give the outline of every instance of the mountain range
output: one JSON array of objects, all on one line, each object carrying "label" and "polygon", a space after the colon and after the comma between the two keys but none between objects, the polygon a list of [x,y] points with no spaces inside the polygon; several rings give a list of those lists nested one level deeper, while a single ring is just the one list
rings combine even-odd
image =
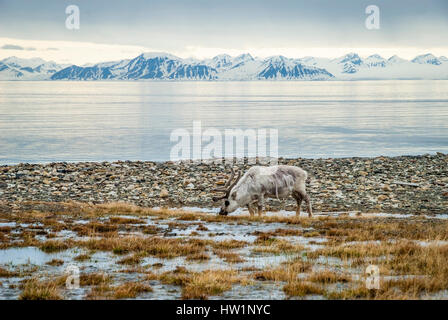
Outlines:
[{"label": "mountain range", "polygon": [[306,57],[297,59],[280,56],[274,56],[263,59],[255,58],[248,53],[233,57],[226,54],[222,54],[209,59],[200,60],[196,59],[183,59],[167,53],[143,53],[135,58],[80,66],[59,64],[51,61],[46,61],[39,58],[25,59],[10,57],[0,61],[0,80],[349,80],[390,79],[448,79],[448,58],[443,56],[437,57],[432,54],[420,55],[411,60],[405,60],[395,55],[386,59],[377,54],[363,58],[354,52],[335,59],[311,57]]}]

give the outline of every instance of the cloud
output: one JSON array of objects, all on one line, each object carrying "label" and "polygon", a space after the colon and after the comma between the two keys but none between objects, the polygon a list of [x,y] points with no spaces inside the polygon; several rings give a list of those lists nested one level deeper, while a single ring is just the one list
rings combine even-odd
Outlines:
[{"label": "cloud", "polygon": [[36,48],[32,47],[23,47],[18,45],[8,44],[4,44],[0,49],[7,50],[21,50],[32,51],[36,51]]},{"label": "cloud", "polygon": [[[0,60],[11,56],[13,52],[15,57],[27,59],[39,57],[45,60],[63,63],[69,62],[73,64],[81,65],[87,63],[95,63],[105,61],[112,61],[136,57],[143,52],[154,51],[161,51],[156,48],[152,48],[129,45],[103,44],[88,42],[67,41],[49,40],[29,40],[13,38],[4,38],[0,36],[0,49],[4,46],[10,47],[13,43],[17,51],[7,50],[0,50]],[[30,48],[36,49],[31,52]],[[16,48],[21,47],[21,49]]]},{"label": "cloud", "polygon": [[25,48],[17,45],[7,44],[6,44],[2,46],[1,49],[6,50],[25,50]]}]

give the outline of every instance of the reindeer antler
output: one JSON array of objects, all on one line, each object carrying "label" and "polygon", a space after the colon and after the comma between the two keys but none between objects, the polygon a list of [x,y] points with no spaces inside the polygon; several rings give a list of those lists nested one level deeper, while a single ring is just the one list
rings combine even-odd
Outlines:
[{"label": "reindeer antler", "polygon": [[241,171],[238,171],[238,175],[234,182],[232,183],[231,183],[235,175],[234,169],[231,166],[231,175],[229,179],[225,184],[223,187],[214,189],[211,191],[218,192],[223,192],[226,194],[220,197],[213,197],[213,201],[218,201],[225,198],[229,198],[228,197],[232,189],[238,182],[241,177]]}]

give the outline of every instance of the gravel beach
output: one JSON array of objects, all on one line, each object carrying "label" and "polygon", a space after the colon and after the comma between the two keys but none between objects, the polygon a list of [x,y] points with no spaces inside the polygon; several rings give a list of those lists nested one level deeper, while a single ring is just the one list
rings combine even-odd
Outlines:
[{"label": "gravel beach", "polygon": [[[28,201],[64,202],[70,200],[97,204],[110,202],[123,201],[145,207],[179,207],[183,206],[208,207],[217,207],[219,204],[213,203],[211,189],[226,181],[230,170],[222,164],[193,163],[189,162],[163,162],[120,161],[95,163],[90,162],[35,164],[22,164],[11,166],[0,166],[0,211],[22,208]],[[448,214],[448,154],[438,153],[434,155],[365,158],[307,159],[279,159],[279,164],[295,165],[301,167],[309,172],[308,191],[311,197],[314,211],[349,211],[421,214]],[[269,199],[266,203],[266,210],[294,210],[295,202],[292,198],[287,200]],[[241,164],[233,166],[245,170],[251,165]]]}]

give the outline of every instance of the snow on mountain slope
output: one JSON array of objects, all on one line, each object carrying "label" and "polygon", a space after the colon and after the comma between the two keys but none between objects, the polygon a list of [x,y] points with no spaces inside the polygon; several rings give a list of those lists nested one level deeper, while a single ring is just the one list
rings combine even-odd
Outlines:
[{"label": "snow on mountain slope", "polygon": [[388,65],[404,63],[408,61],[404,59],[399,57],[400,56],[395,55],[391,57],[387,60]]},{"label": "snow on mountain slope", "polygon": [[386,67],[386,61],[384,58],[377,54],[375,54],[366,58],[363,62],[366,66],[371,67],[382,67],[382,68]]},{"label": "snow on mountain slope", "polygon": [[296,60],[287,58],[283,56],[275,56],[262,60],[258,60],[246,55],[247,56],[239,56],[235,65],[218,75],[218,79],[227,80],[258,80],[262,79],[267,80],[327,80],[333,77],[330,73],[323,69],[312,66],[307,66]]},{"label": "snow on mountain slope", "polygon": [[51,77],[52,80],[95,80],[116,79],[127,80],[150,79],[159,79],[164,80],[171,79],[194,80],[211,80],[216,78],[216,70],[208,66],[198,63],[187,63],[182,59],[172,55],[164,53],[144,53],[132,59],[114,62],[102,63],[87,67],[71,66],[58,72]]},{"label": "snow on mountain slope", "polygon": [[207,65],[213,68],[218,71],[224,70],[230,68],[232,65],[232,57],[229,55],[225,54],[221,54],[216,56],[211,59],[208,59],[201,61],[204,65]]},{"label": "snow on mountain slope", "polygon": [[306,66],[293,60],[294,59],[289,59],[283,56],[275,56],[269,58],[265,60],[261,66],[262,70],[258,73],[257,77],[267,79],[292,79],[315,80],[327,80],[334,77],[333,75],[324,69],[311,66]]},{"label": "snow on mountain slope", "polygon": [[420,55],[409,61],[395,55],[386,59],[377,54],[362,58],[356,53],[350,53],[335,59],[315,57],[305,57],[297,59],[288,58],[283,56],[273,56],[265,59],[255,58],[247,53],[235,57],[225,54],[218,55],[210,59],[200,60],[191,58],[183,59],[167,53],[151,52],[142,54],[132,59],[105,62],[80,66],[73,65],[69,66],[45,61],[39,58],[29,59],[22,59],[11,57],[0,61],[0,80],[153,80],[353,80],[376,79],[448,79],[448,60],[445,56],[437,57],[431,54]]},{"label": "snow on mountain slope", "polygon": [[15,80],[20,79],[24,77],[24,72],[29,73],[25,71],[21,71],[2,62],[0,62],[0,80]]},{"label": "snow on mountain slope", "polygon": [[50,76],[63,68],[63,66],[55,63],[51,61],[46,61],[42,59],[38,58],[27,59],[23,59],[15,57],[9,57],[0,61],[0,80],[44,80],[49,78]]},{"label": "snow on mountain slope", "polygon": [[304,63],[312,63],[313,66],[323,68],[335,76],[335,80],[364,80],[373,79],[377,80],[382,79],[448,79],[448,63],[443,63],[441,58],[436,58],[432,55],[425,55],[419,56],[410,61],[401,58],[395,55],[386,60],[379,55],[375,54],[364,59],[355,53],[350,53],[339,58],[333,59],[317,58],[309,57],[301,59]]},{"label": "snow on mountain slope", "polygon": [[422,64],[427,64],[440,65],[441,63],[441,61],[433,55],[431,54],[423,54],[425,55],[420,55],[416,57],[412,60],[412,62]]},{"label": "snow on mountain slope", "polygon": [[69,67],[65,68],[58,72],[52,75],[50,79],[53,80],[102,80],[109,79],[113,78],[113,76],[108,68],[101,68],[97,66],[87,67],[79,67],[74,65]]}]

